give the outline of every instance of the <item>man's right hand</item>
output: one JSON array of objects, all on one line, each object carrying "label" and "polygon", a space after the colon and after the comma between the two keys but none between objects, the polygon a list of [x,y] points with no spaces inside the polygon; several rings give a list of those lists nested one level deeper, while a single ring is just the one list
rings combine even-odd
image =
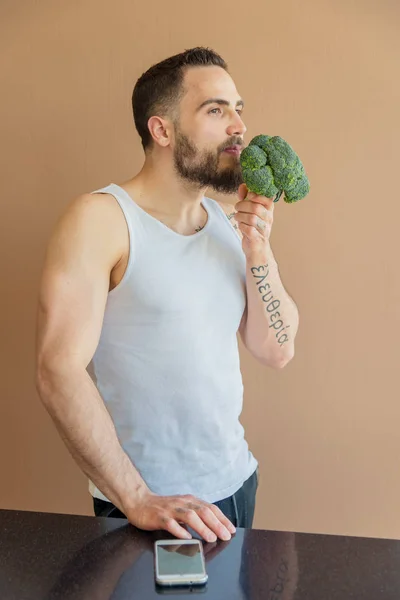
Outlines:
[{"label": "man's right hand", "polygon": [[142,530],[166,530],[179,539],[191,539],[191,534],[181,525],[187,525],[202,537],[205,541],[214,542],[218,538],[227,542],[236,530],[234,526],[219,508],[190,495],[161,496],[148,492],[137,501],[134,506],[125,512],[130,523]]}]

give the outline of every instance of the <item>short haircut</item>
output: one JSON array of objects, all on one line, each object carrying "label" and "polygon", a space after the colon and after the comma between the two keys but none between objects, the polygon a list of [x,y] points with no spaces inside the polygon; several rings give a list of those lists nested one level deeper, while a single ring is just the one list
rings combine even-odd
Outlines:
[{"label": "short haircut", "polygon": [[192,67],[219,66],[228,72],[228,65],[217,52],[205,47],[196,47],[170,57],[150,67],[136,82],[132,96],[132,106],[135,125],[145,151],[152,145],[152,139],[147,124],[150,116],[170,114],[177,106],[183,94],[183,81],[186,70]]}]

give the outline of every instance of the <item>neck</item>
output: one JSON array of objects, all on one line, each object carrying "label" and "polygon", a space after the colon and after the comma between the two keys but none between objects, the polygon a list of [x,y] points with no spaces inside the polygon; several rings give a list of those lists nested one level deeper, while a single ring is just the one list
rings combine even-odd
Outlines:
[{"label": "neck", "polygon": [[125,183],[125,187],[132,192],[132,196],[145,208],[178,220],[185,220],[198,215],[201,208],[201,202],[204,196],[205,189],[186,182],[177,175],[173,166],[172,162],[162,157],[154,157],[150,154],[146,159],[141,171],[133,178]]}]

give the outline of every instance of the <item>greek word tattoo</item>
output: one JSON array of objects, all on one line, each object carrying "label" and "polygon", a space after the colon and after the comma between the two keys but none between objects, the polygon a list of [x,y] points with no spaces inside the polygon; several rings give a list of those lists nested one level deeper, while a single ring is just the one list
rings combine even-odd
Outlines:
[{"label": "greek word tattoo", "polygon": [[269,328],[273,328],[276,332],[276,338],[281,347],[289,340],[287,333],[282,333],[291,326],[284,326],[283,320],[277,318],[281,316],[277,309],[280,307],[280,300],[274,298],[272,294],[271,287],[268,282],[264,283],[269,274],[268,264],[257,267],[252,267],[251,272],[256,280],[259,293],[263,294],[262,299],[266,304],[266,310],[269,314],[270,323]]}]

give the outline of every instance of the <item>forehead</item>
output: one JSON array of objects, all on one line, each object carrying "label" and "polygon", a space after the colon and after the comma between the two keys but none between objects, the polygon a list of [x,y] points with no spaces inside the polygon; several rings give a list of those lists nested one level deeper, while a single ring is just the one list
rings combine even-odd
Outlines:
[{"label": "forehead", "polygon": [[234,106],[240,98],[234,82],[231,76],[225,70],[220,67],[214,66],[209,66],[205,67],[200,67],[190,68],[185,72],[184,79],[184,88],[185,92],[181,102],[181,107],[194,108],[209,98],[221,98],[231,102]]}]

